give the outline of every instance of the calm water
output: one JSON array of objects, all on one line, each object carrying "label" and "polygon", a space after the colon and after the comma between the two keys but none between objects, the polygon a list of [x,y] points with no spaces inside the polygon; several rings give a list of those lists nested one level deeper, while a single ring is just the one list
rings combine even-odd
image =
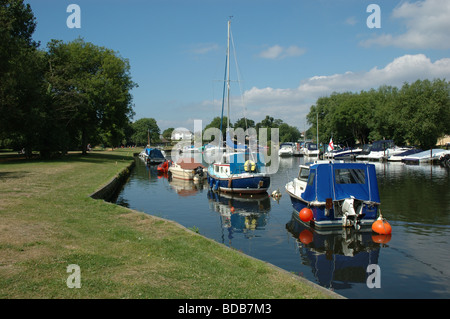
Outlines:
[{"label": "calm water", "polygon": [[[398,163],[375,163],[380,191],[382,215],[389,220],[393,228],[392,237],[388,240],[373,235],[371,231],[360,233],[349,231],[340,231],[319,233],[300,225],[292,219],[293,211],[289,197],[284,190],[284,185],[298,174],[298,166],[305,160],[301,157],[281,158],[279,172],[271,177],[271,191],[278,189],[283,193],[281,199],[276,201],[267,196],[251,197],[228,197],[210,192],[207,187],[185,181],[171,180],[157,175],[156,167],[147,167],[138,157],[131,177],[117,198],[117,203],[140,211],[178,222],[186,227],[197,229],[200,234],[303,277],[349,298],[450,298],[450,171],[437,165],[425,165],[411,166]],[[373,271],[366,268],[372,264],[379,265],[380,288],[368,288],[367,277],[372,277]]]}]

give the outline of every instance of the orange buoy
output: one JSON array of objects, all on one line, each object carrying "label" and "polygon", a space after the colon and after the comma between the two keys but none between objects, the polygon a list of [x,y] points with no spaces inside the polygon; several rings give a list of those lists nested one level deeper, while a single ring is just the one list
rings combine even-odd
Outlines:
[{"label": "orange buoy", "polygon": [[384,235],[379,234],[376,234],[372,235],[372,240],[374,243],[383,244],[387,244],[391,239],[392,234]]},{"label": "orange buoy", "polygon": [[392,230],[392,228],[390,224],[383,218],[380,216],[372,225],[372,230],[377,233],[383,235],[387,235],[391,234]]},{"label": "orange buoy", "polygon": [[309,222],[313,217],[313,213],[311,209],[304,207],[299,213],[299,218],[304,222]]},{"label": "orange buoy", "polygon": [[306,229],[304,229],[299,235],[299,239],[302,243],[306,245],[312,242],[314,237],[312,232],[310,230]]},{"label": "orange buoy", "polygon": [[233,207],[230,208],[231,213],[234,213],[235,212],[235,208]]}]

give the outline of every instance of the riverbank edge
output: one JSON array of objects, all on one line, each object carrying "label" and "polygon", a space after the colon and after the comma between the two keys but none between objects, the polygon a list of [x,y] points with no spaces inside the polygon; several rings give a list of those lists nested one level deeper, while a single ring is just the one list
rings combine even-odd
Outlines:
[{"label": "riverbank edge", "polygon": [[[333,299],[347,299],[347,298],[337,293],[323,287],[305,278],[296,275],[279,267],[265,261],[261,260],[229,247],[214,240],[197,233],[174,221],[138,211],[136,210],[124,207],[125,208],[132,212],[148,215],[149,217],[166,222],[170,223],[194,236],[199,236],[206,240],[230,250],[243,256],[263,263],[267,266],[277,271],[287,274],[294,280],[296,280],[308,286],[312,289],[317,290]],[[117,174],[108,182],[89,195],[87,196],[97,200],[102,200],[111,205],[118,205],[109,201],[116,196],[119,191],[125,184],[135,166],[135,158],[130,164]]]}]

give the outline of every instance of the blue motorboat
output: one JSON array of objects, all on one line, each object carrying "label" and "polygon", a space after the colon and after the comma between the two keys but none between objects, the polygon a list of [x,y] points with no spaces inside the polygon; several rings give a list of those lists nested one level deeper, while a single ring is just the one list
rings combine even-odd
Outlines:
[{"label": "blue motorboat", "polygon": [[254,194],[267,192],[270,185],[270,176],[266,171],[265,162],[262,153],[242,152],[227,152],[222,155],[222,159],[208,167],[208,175],[207,180],[211,189],[223,192],[245,194]]},{"label": "blue motorboat", "polygon": [[[299,175],[292,181],[287,184],[285,188],[291,199],[292,204],[296,212],[300,213],[305,207],[311,211],[311,219],[302,221],[315,228],[330,227],[353,227],[358,230],[363,226],[370,226],[377,220],[380,201],[375,166],[368,163],[345,163],[341,161],[316,161],[308,164],[300,165]],[[299,215],[299,220],[303,219]]]},{"label": "blue motorboat", "polygon": [[158,164],[162,163],[166,161],[166,159],[163,153],[160,149],[148,147],[147,147],[140,153],[140,157],[144,159],[144,161],[148,164]]}]

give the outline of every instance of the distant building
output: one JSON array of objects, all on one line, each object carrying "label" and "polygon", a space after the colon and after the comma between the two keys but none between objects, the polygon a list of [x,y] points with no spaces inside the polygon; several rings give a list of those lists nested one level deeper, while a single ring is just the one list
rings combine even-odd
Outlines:
[{"label": "distant building", "polygon": [[181,140],[191,140],[193,137],[193,133],[186,129],[180,128],[182,129],[175,129],[172,133],[172,140],[176,140],[174,141]]}]

